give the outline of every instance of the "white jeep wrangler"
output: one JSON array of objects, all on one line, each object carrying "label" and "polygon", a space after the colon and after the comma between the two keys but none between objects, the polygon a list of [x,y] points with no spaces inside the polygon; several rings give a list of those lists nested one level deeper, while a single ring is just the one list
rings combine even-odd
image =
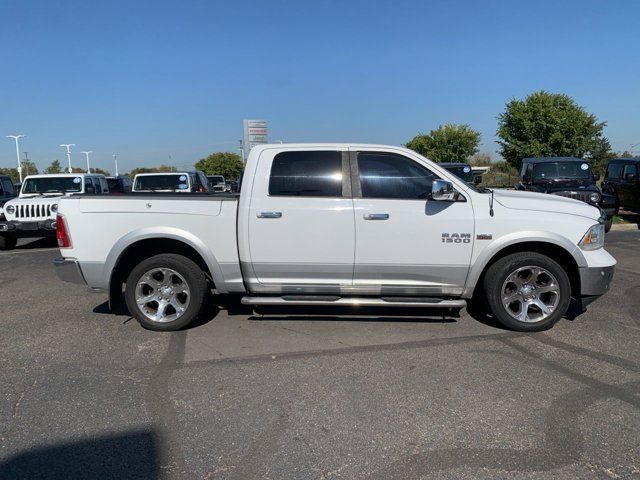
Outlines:
[{"label": "white jeep wrangler", "polygon": [[56,215],[58,203],[61,197],[77,194],[108,194],[109,190],[105,176],[100,174],[71,173],[65,174],[32,175],[25,178],[18,197],[5,203],[0,218],[0,250],[8,250],[14,248],[19,238],[30,238],[51,237],[55,236],[56,228]]}]

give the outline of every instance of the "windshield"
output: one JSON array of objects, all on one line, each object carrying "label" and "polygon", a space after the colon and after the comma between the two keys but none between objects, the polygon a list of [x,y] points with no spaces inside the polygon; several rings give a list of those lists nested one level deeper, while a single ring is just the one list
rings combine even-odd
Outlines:
[{"label": "windshield", "polygon": [[466,182],[470,183],[474,183],[474,175],[471,168],[468,166],[446,166],[444,168]]},{"label": "windshield", "polygon": [[552,162],[550,163],[542,163],[534,165],[533,172],[533,178],[534,182],[539,181],[550,181],[556,179],[589,180],[593,177],[592,176],[590,168],[587,162]]},{"label": "windshield", "polygon": [[134,188],[136,191],[142,190],[188,190],[188,180],[187,175],[181,174],[167,174],[166,175],[136,176]]},{"label": "windshield", "polygon": [[25,181],[22,187],[21,194],[27,194],[61,193],[82,192],[82,181],[81,177],[42,177],[40,178],[30,178]]}]

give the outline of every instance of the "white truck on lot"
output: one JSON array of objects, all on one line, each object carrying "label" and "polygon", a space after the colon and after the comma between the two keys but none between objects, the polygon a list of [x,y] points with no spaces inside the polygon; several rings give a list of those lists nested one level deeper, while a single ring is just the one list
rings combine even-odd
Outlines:
[{"label": "white truck on lot", "polygon": [[63,257],[54,262],[61,279],[86,284],[95,290],[108,292],[112,305],[124,298],[129,311],[145,327],[161,331],[184,328],[201,314],[211,288],[222,294],[241,294],[244,305],[385,306],[460,309],[469,301],[486,303],[491,314],[506,327],[524,332],[548,329],[569,311],[570,304],[580,313],[584,306],[608,290],[616,261],[604,248],[604,217],[599,209],[576,200],[536,193],[479,189],[409,149],[388,146],[349,144],[279,144],[254,147],[249,156],[239,196],[229,195],[133,194],[107,198],[86,196],[61,200],[58,217],[58,240]]},{"label": "white truck on lot", "polygon": [[58,174],[36,175],[27,176],[24,180],[18,197],[5,203],[3,210],[4,221],[0,221],[0,250],[6,250],[14,248],[18,238],[34,238],[55,236],[57,207],[61,198],[70,195],[87,193],[92,194],[105,194],[109,192],[105,176],[100,174],[70,173],[72,174]]}]

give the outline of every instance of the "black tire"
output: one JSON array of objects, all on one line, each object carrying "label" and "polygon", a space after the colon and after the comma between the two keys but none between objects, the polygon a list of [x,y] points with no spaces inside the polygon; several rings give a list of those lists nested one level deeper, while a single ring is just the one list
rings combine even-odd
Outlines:
[{"label": "black tire", "polygon": [[[144,328],[157,331],[172,331],[184,328],[196,320],[203,310],[210,292],[205,275],[201,268],[189,258],[175,254],[160,254],[144,260],[133,269],[126,280],[125,299],[129,311]],[[189,292],[189,301],[185,311],[174,320],[164,322],[154,321],[146,316],[136,302],[136,287],[142,276],[156,268],[168,268],[179,274],[187,284]]]},{"label": "black tire", "polygon": [[[509,255],[497,261],[488,269],[484,278],[484,290],[489,309],[495,318],[504,326],[515,331],[527,332],[542,331],[551,328],[557,321],[563,317],[568,310],[571,298],[571,285],[567,273],[557,262],[542,254],[531,252],[521,252]],[[519,269],[528,266],[541,267],[553,275],[557,281],[559,287],[558,302],[552,313],[542,320],[531,322],[524,322],[512,317],[502,303],[502,288],[509,275]]]},{"label": "black tire", "polygon": [[17,243],[17,238],[14,237],[9,235],[4,234],[0,234],[0,250],[11,250],[15,248]]},{"label": "black tire", "polygon": [[611,230],[613,221],[613,217],[609,217],[605,222],[605,233],[607,233]]}]

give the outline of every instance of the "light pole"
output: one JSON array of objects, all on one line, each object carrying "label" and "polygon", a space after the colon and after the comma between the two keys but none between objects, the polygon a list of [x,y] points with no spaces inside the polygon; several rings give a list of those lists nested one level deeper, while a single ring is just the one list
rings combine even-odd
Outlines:
[{"label": "light pole", "polygon": [[71,154],[70,147],[75,146],[75,144],[61,144],[60,147],[62,147],[66,149],[66,154],[68,162],[68,173],[72,173],[71,158]]},{"label": "light pole", "polygon": [[85,155],[86,159],[87,169],[87,173],[91,173],[90,168],[90,164],[89,155],[93,152],[91,151],[82,151],[84,152],[80,152]]},{"label": "light pole", "polygon": [[242,162],[246,162],[245,156],[245,152],[244,147],[243,140],[239,140],[239,148]]},{"label": "light pole", "polygon": [[25,137],[25,135],[7,135],[7,138],[13,138],[15,141],[16,150],[17,162],[17,169],[19,176],[20,182],[21,184],[23,179],[22,176],[22,168],[20,160],[19,151],[19,139]]},{"label": "light pole", "polygon": [[119,176],[118,171],[118,167],[117,154],[113,154],[112,157],[114,158],[115,166],[115,176],[117,177]]}]

